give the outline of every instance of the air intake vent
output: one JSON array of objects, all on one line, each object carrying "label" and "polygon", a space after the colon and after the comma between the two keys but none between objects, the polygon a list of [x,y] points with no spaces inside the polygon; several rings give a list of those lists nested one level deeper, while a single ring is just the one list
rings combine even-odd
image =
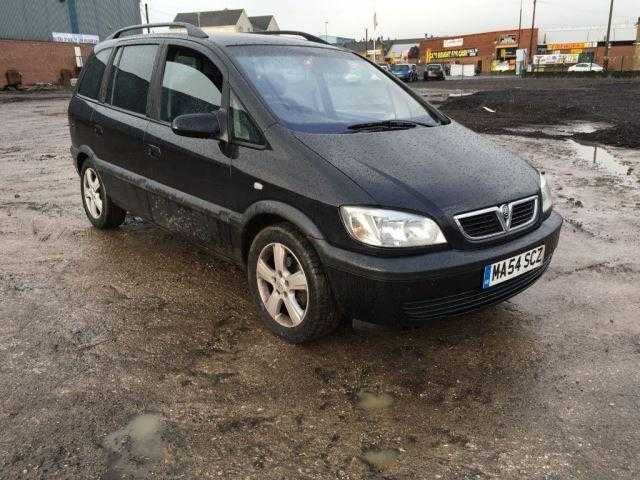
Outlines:
[{"label": "air intake vent", "polygon": [[489,212],[470,217],[463,218],[459,220],[460,224],[468,236],[476,238],[479,238],[492,235],[503,232],[503,227],[494,210]]}]

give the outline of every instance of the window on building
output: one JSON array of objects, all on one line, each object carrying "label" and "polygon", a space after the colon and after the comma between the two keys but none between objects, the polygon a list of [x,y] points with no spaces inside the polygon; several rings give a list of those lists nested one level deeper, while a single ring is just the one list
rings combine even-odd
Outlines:
[{"label": "window on building", "polygon": [[195,51],[181,47],[169,47],[163,76],[161,102],[161,119],[170,122],[179,115],[194,113],[212,113],[220,108],[222,96],[223,76],[219,69],[205,56]]},{"label": "window on building", "polygon": [[78,88],[78,94],[91,98],[97,99],[99,94],[101,84],[104,72],[110,56],[112,49],[105,49],[92,56],[88,61],[86,65],[82,80]]},{"label": "window on building", "polygon": [[264,144],[264,140],[260,131],[233,92],[231,92],[230,103],[231,124],[232,132],[232,137],[237,140],[258,145]]},{"label": "window on building", "polygon": [[133,45],[122,48],[117,64],[114,61],[112,80],[113,84],[110,88],[112,97],[111,101],[112,105],[134,112],[142,114],[146,113],[147,99],[157,45]]}]

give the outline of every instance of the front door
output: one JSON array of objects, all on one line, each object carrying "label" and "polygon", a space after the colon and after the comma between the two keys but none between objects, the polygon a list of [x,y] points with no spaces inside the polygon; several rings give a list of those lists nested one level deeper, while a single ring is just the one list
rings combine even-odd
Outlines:
[{"label": "front door", "polygon": [[148,185],[151,214],[155,222],[172,230],[180,232],[196,242],[225,254],[231,246],[228,226],[230,160],[221,150],[222,143],[217,140],[185,137],[174,134],[170,124],[177,116],[192,113],[215,113],[222,109],[225,77],[221,63],[214,60],[211,54],[201,46],[186,42],[175,41],[166,44],[164,65],[159,69],[155,95],[156,101],[154,118],[150,122],[144,138],[145,158],[145,176],[151,180]]}]

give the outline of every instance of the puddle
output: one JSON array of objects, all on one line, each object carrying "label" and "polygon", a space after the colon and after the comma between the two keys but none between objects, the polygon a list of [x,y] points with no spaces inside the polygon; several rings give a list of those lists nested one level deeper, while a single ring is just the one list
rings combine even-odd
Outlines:
[{"label": "puddle", "polygon": [[541,132],[548,135],[572,137],[575,134],[582,133],[587,134],[611,127],[611,124],[600,122],[584,122],[578,121],[560,125],[530,125],[512,128],[506,128],[505,130],[515,133],[530,133]]},{"label": "puddle", "polygon": [[453,97],[461,97],[473,95],[476,92],[472,91],[464,90],[453,91],[434,88],[433,89],[425,88],[419,88],[415,89],[417,93],[423,97],[430,103],[435,105],[439,105],[445,102],[448,98]]},{"label": "puddle", "polygon": [[109,453],[107,461],[108,469],[103,479],[114,479],[131,476],[135,478],[146,478],[152,463],[158,462],[166,457],[167,451],[162,439],[163,423],[160,415],[146,414],[135,418],[124,428],[108,435],[102,444]]},{"label": "puddle", "polygon": [[399,456],[399,452],[397,450],[385,449],[373,449],[365,452],[362,457],[365,462],[379,471],[383,471],[388,469],[395,463]]},{"label": "puddle", "polygon": [[585,145],[579,143],[572,140],[568,140],[572,147],[576,152],[578,157],[582,160],[589,163],[599,169],[604,170],[610,174],[625,176],[628,174],[629,168],[628,166],[621,164],[619,160],[605,149],[599,146]]},{"label": "puddle", "polygon": [[449,93],[449,97],[461,97],[470,96],[474,94],[476,92],[468,91],[460,91],[458,92],[453,92]]},{"label": "puddle", "polygon": [[394,400],[392,396],[388,394],[384,393],[380,394],[376,394],[369,392],[360,392],[358,396],[359,399],[358,406],[368,411],[384,409],[389,408],[393,404]]}]

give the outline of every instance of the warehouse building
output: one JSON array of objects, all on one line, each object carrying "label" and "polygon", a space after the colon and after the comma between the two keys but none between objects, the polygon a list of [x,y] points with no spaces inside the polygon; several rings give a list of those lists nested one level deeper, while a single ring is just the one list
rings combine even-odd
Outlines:
[{"label": "warehouse building", "polygon": [[483,73],[515,71],[516,67],[516,50],[528,48],[531,41],[535,49],[538,43],[538,29],[516,29],[424,39],[420,43],[420,55],[421,63],[439,63],[444,65],[447,70],[454,64],[473,66],[476,74]]},{"label": "warehouse building", "polygon": [[20,81],[23,86],[41,83],[67,84],[70,77],[75,75],[92,49],[93,45],[119,28],[141,22],[140,7],[139,0],[0,0],[0,88]]},{"label": "warehouse building", "polygon": [[[606,39],[606,26],[593,26],[578,28],[567,28],[545,31],[537,52],[533,59],[534,68],[539,71],[561,71],[577,63],[595,63],[602,66],[605,62]],[[640,58],[640,18],[638,24],[629,23],[625,24],[613,25],[611,31],[608,68],[613,71],[640,70],[640,63],[636,62],[636,58]]]},{"label": "warehouse building", "polygon": [[[471,74],[508,73],[515,73],[516,67],[517,50],[533,48],[532,59],[534,69],[542,71],[563,71],[578,63],[587,63],[591,62],[604,65],[606,26],[598,27],[568,28],[543,31],[536,29],[513,29],[481,33],[429,38],[423,39],[420,43],[420,63],[438,63],[443,65],[447,71],[454,65],[463,65],[465,74],[468,70]],[[640,69],[640,20],[637,24],[612,25],[609,55],[609,69],[619,71],[623,70]]]}]

